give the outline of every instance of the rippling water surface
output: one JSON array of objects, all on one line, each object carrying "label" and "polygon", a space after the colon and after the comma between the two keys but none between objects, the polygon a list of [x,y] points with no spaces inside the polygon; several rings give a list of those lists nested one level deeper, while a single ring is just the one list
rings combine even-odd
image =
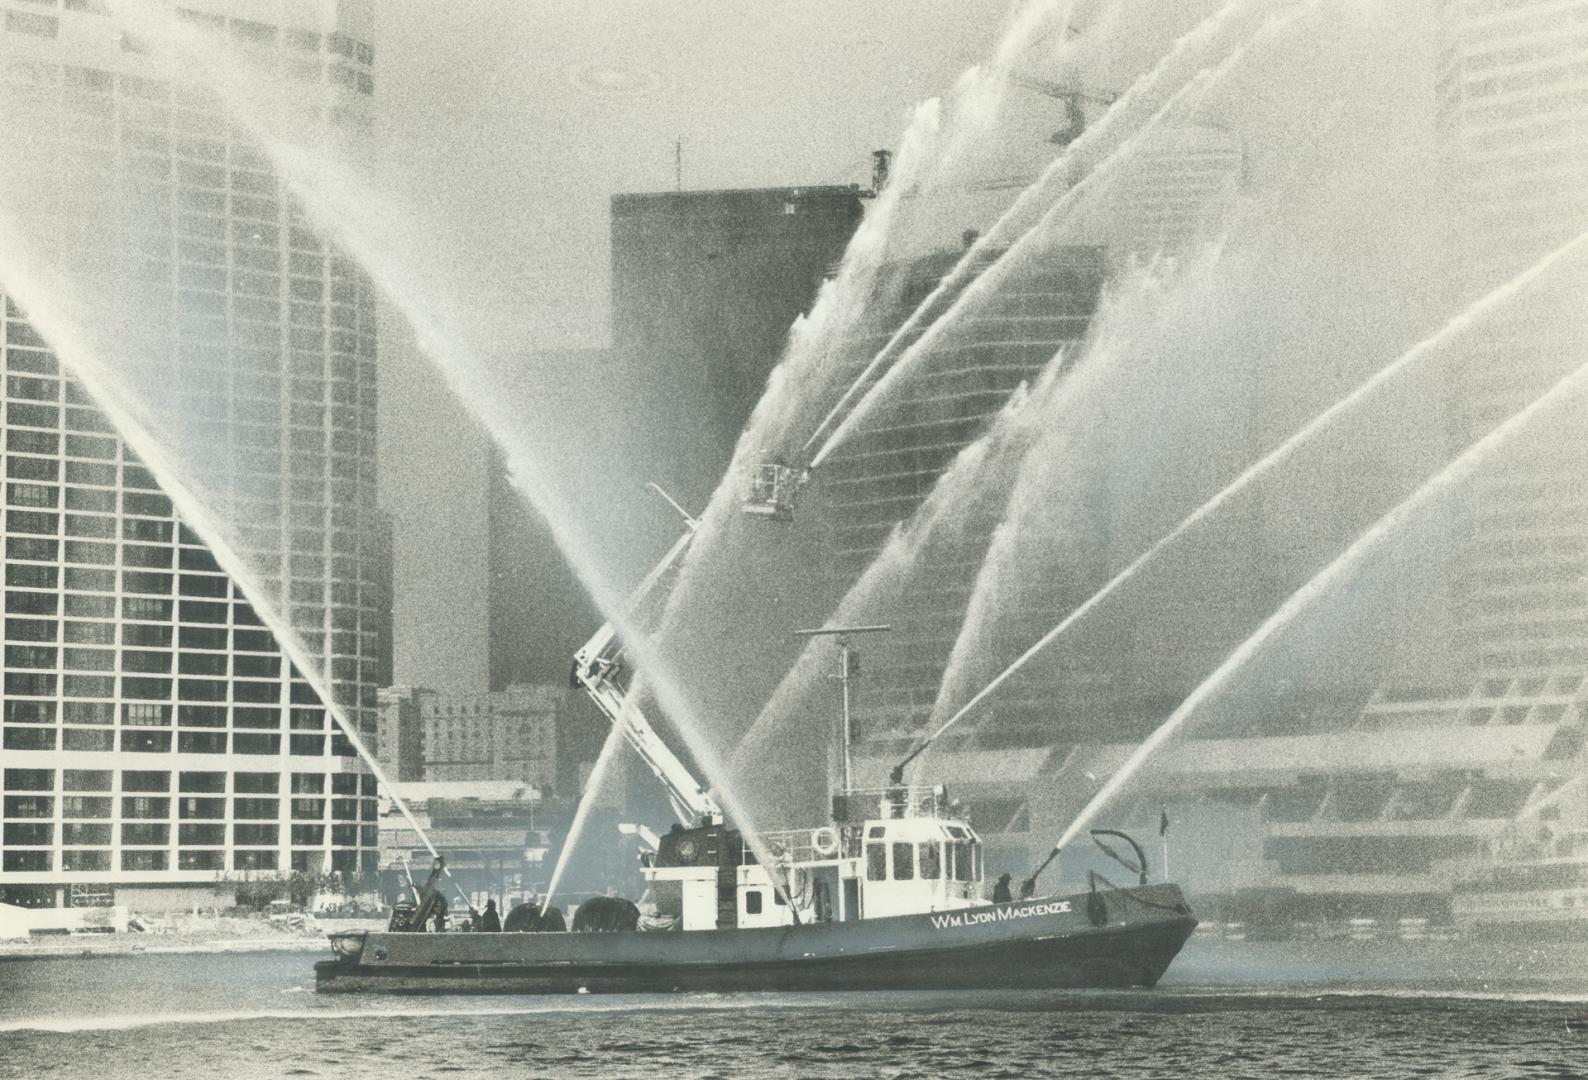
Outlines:
[{"label": "rippling water surface", "polygon": [[1563,1020],[1588,1008],[1588,972],[1557,950],[1512,951],[1477,975],[1460,967],[1463,955],[1279,948],[1234,953],[1194,941],[1161,988],[1151,992],[931,993],[784,995],[667,995],[542,998],[409,998],[315,995],[310,988],[313,956],[302,953],[25,960],[0,963],[0,1077],[94,1078],[377,1077],[384,1079],[558,1077],[734,1078],[741,1077],[1165,1077],[1361,1076],[1578,1077],[1588,1075],[1588,1037],[1568,1034]]}]

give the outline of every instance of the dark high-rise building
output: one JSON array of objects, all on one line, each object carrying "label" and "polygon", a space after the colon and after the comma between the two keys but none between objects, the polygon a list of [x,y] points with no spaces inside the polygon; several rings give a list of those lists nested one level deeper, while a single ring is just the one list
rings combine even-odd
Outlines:
[{"label": "dark high-rise building", "polygon": [[[730,464],[731,453],[798,316],[809,308],[828,269],[839,260],[862,215],[860,191],[853,187],[812,187],[617,195],[611,205],[613,348],[536,352],[505,365],[504,386],[526,410],[562,409],[582,419],[557,477],[588,527],[599,534],[604,568],[614,580],[639,579],[655,554],[643,486],[656,481],[690,510],[700,510]],[[500,457],[491,458],[488,485],[490,687],[499,691],[515,683],[544,684],[565,681],[572,655],[601,618],[541,521],[512,486]]]},{"label": "dark high-rise building", "polygon": [[[537,352],[503,364],[503,385],[526,414],[576,416],[554,478],[597,543],[594,555],[612,582],[637,581],[659,553],[654,542],[672,537],[656,515],[671,513],[643,496],[644,485],[655,481],[693,512],[702,509],[730,463],[734,446],[780,356],[792,322],[810,307],[827,271],[839,261],[862,216],[861,192],[852,186],[618,195],[611,202],[613,348]],[[602,618],[543,523],[512,484],[502,459],[492,456],[488,481],[489,687],[498,693],[517,683],[565,685],[572,656]],[[569,776],[598,753],[609,724],[580,694],[572,692],[556,714],[562,770]]]},{"label": "dark high-rise building", "polygon": [[487,612],[489,688],[498,692],[514,684],[566,685],[573,654],[602,621],[597,608],[567,562],[546,525],[509,481],[500,454],[493,449],[488,458],[490,471],[487,481],[487,537],[488,567]]},{"label": "dark high-rise building", "polygon": [[853,186],[619,194],[611,200],[613,344],[635,400],[646,402],[648,427],[656,433],[657,479],[688,506],[701,506],[720,480],[737,440],[778,359],[792,322],[809,308],[824,276],[840,259],[862,216],[861,191]]}]

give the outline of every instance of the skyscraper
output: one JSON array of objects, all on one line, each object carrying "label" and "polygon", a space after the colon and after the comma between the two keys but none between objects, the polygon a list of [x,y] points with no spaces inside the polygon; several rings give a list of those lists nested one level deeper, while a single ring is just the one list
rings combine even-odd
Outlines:
[{"label": "skyscraper", "polygon": [[[1455,229],[1455,250],[1473,291],[1490,290],[1588,229],[1588,2],[1524,0],[1500,4],[1450,0],[1441,6],[1444,37],[1436,88],[1440,132],[1463,210]],[[1479,480],[1472,502],[1467,608],[1475,626],[1472,661],[1487,678],[1541,680],[1588,674],[1588,512],[1583,479],[1588,473],[1588,450],[1580,438],[1547,438],[1524,468]],[[1488,431],[1588,358],[1588,335],[1582,330],[1581,299],[1588,280],[1582,257],[1564,263],[1521,303],[1500,314],[1481,344],[1470,351],[1458,392],[1471,438]]]},{"label": "skyscraper", "polygon": [[[526,411],[557,408],[582,417],[578,444],[560,461],[558,477],[586,523],[604,539],[597,557],[614,580],[638,580],[656,556],[653,505],[638,496],[653,481],[698,513],[726,471],[736,442],[783,348],[790,326],[813,302],[826,270],[838,261],[862,214],[861,194],[854,186],[619,194],[611,200],[611,247],[614,344],[611,349],[545,350],[502,361],[502,386]],[[508,481],[502,460],[492,455],[488,483],[490,687],[499,691],[514,683],[563,683],[573,653],[601,621],[595,607],[545,529]]]},{"label": "skyscraper", "polygon": [[[961,450],[979,437],[1021,384],[1033,380],[1053,358],[1084,340],[1105,276],[1102,248],[1070,247],[1050,252],[1001,288],[996,298],[976,309],[961,340],[935,350],[889,404],[840,447],[823,477],[833,492],[830,505],[834,572],[847,582],[874,560],[895,525],[911,517]],[[891,633],[876,644],[866,691],[879,728],[906,734],[920,726],[935,697],[962,617],[982,548],[973,542],[963,551],[938,557],[955,561],[916,571],[931,584],[901,610]],[[906,283],[896,305],[873,316],[874,322],[847,344],[862,365],[957,262],[957,253],[949,251],[923,257],[899,271]],[[1002,516],[1003,504],[951,509],[958,530],[985,543]],[[946,308],[951,301],[945,296],[934,303]]]},{"label": "skyscraper", "polygon": [[[214,884],[219,873],[368,870],[376,857],[374,787],[320,699],[138,455],[112,427],[23,305],[7,295],[3,320],[5,508],[0,513],[6,579],[0,884],[9,899],[43,904],[100,901],[117,890],[136,890],[141,905],[182,904],[182,889]],[[369,281],[349,259],[314,232],[270,162],[187,65],[149,49],[89,0],[6,9],[0,53],[14,151],[32,154],[40,175],[77,190],[85,205],[111,208],[120,230],[89,238],[118,269],[118,300],[145,315],[132,330],[172,423],[192,424],[210,453],[184,464],[228,522],[239,549],[354,723],[373,733],[382,597],[376,579],[381,526],[375,503],[375,305]],[[374,12],[367,0],[257,4],[198,0],[169,12],[198,39],[279,75],[279,105],[335,136],[352,155],[370,150]]]},{"label": "skyscraper", "polygon": [[701,507],[720,479],[740,435],[781,352],[792,322],[811,305],[825,273],[839,261],[862,216],[861,192],[853,186],[617,194],[611,201],[613,348],[628,372],[635,399],[644,401],[655,436],[659,475],[646,478],[670,487],[686,506]]},{"label": "skyscraper", "polygon": [[[839,261],[862,215],[861,191],[849,186],[623,194],[611,201],[612,343],[611,349],[547,350],[502,360],[502,389],[529,414],[545,409],[582,417],[576,440],[557,455],[557,480],[600,546],[592,554],[611,581],[637,582],[659,553],[657,538],[671,536],[670,510],[642,494],[647,483],[657,483],[693,512],[701,511],[729,466],[734,447],[779,358],[792,323],[811,306],[827,271]],[[573,653],[601,623],[601,616],[547,531],[509,481],[500,458],[492,457],[488,482],[490,687],[501,692],[515,683],[564,685]],[[571,693],[556,711],[562,770],[596,757],[608,725],[581,693]]]}]

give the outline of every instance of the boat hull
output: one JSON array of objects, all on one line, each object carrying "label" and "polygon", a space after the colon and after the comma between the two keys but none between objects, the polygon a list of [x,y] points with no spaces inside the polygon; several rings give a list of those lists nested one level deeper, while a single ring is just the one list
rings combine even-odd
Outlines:
[{"label": "boat hull", "polygon": [[1052,897],[939,913],[783,928],[657,933],[436,934],[370,933],[341,943],[349,955],[316,964],[317,989],[322,992],[449,993],[604,993],[767,991],[1095,988],[1152,987],[1196,926],[1177,887],[1161,885],[1105,893],[1104,912],[1088,907],[1088,895]]}]

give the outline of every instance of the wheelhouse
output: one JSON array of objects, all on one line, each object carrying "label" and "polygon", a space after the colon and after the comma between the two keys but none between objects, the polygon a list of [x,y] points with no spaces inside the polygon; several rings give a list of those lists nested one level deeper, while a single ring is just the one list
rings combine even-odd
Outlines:
[{"label": "wheelhouse", "polygon": [[967,822],[927,817],[868,822],[864,825],[863,858],[864,885],[862,893],[868,914],[890,915],[942,910],[980,901],[983,876],[981,843]]}]

